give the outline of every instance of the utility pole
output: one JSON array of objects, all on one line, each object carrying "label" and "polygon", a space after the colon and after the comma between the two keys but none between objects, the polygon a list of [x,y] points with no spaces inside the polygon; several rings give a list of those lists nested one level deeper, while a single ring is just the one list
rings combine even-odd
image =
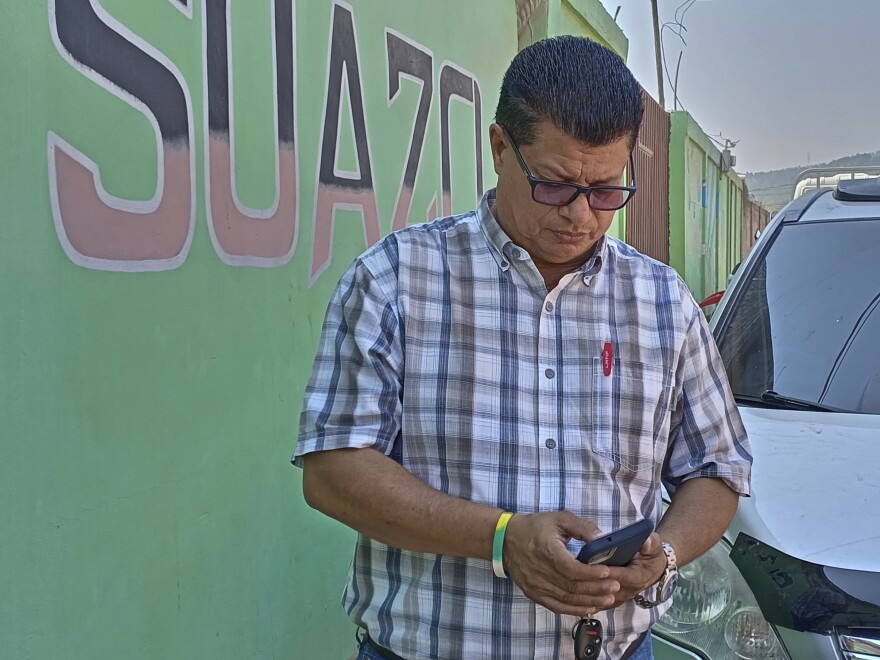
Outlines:
[{"label": "utility pole", "polygon": [[664,84],[662,62],[662,55],[660,39],[660,30],[658,10],[658,0],[650,0],[652,5],[653,27],[655,47],[655,54],[658,84],[659,103],[665,111],[665,103]]}]

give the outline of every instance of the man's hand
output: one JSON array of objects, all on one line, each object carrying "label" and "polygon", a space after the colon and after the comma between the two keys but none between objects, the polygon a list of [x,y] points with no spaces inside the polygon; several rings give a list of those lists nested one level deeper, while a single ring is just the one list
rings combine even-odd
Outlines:
[{"label": "man's hand", "polygon": [[513,580],[529,598],[556,613],[588,617],[599,611],[613,607],[617,602],[616,596],[622,585],[611,576],[611,569],[605,566],[583,564],[569,550],[565,544],[572,538],[588,541],[601,534],[595,524],[566,511],[533,514],[517,514],[509,522],[505,538],[504,553],[505,565]]},{"label": "man's hand", "polygon": [[631,562],[623,567],[609,567],[609,577],[620,584],[620,588],[615,595],[615,601],[611,607],[617,607],[658,582],[666,569],[667,561],[666,556],[662,549],[660,536],[654,532],[643,545]]}]

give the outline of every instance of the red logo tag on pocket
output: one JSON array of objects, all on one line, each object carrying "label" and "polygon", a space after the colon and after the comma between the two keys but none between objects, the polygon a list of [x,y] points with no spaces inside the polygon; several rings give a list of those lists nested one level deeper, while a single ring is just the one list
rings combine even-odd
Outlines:
[{"label": "red logo tag on pocket", "polygon": [[612,374],[613,352],[612,342],[606,341],[602,353],[602,359],[604,376],[608,377]]}]

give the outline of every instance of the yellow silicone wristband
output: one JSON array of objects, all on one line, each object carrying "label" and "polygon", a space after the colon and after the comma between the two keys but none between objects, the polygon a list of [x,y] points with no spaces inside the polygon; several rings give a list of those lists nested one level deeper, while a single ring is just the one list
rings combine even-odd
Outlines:
[{"label": "yellow silicone wristband", "polygon": [[514,514],[510,512],[504,511],[500,516],[497,522],[494,535],[492,553],[492,565],[494,574],[500,578],[508,578],[509,575],[504,567],[503,554],[504,541],[508,523]]}]

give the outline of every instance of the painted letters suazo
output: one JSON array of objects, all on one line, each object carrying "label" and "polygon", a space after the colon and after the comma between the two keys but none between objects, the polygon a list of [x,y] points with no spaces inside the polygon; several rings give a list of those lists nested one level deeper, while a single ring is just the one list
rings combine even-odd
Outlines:
[{"label": "painted letters suazo", "polygon": [[[108,194],[101,181],[100,167],[88,154],[88,144],[75,144],[53,130],[48,133],[49,190],[57,236],[67,256],[85,268],[116,271],[151,271],[173,269],[185,262],[193,239],[196,215],[196,140],[190,89],[179,68],[164,54],[107,13],[98,0],[48,0],[49,23],[55,46],[64,59],[82,74],[142,114],[154,129],[158,165],[156,190],[150,200],[125,199]],[[233,107],[231,0],[205,0],[201,5],[203,90],[205,202],[209,234],[218,257],[226,264],[271,267],[287,264],[296,250],[300,197],[297,142],[296,43],[295,0],[268,0],[265,18],[272,26],[273,58],[264,64],[273,71],[274,103],[265,116],[273,122],[276,137],[274,150],[275,198],[269,209],[255,209],[244,206],[237,196]],[[331,17],[321,127],[308,127],[309,134],[320,133],[313,235],[310,256],[310,283],[314,283],[331,262],[336,208],[359,211],[367,246],[381,237],[373,173],[354,8],[342,0],[326,0]],[[384,29],[387,60],[388,108],[397,100],[404,79],[421,86],[391,223],[391,229],[403,228],[412,214],[412,197],[421,164],[434,92],[434,55],[429,49],[391,28]],[[476,77],[450,61],[443,61],[439,73],[442,212],[451,212],[451,180],[449,109],[453,97],[473,108],[477,197],[482,193],[482,117],[480,89]],[[340,169],[337,157],[340,125],[350,126],[356,153],[356,169],[349,171]],[[175,20],[194,20],[192,3],[187,0],[170,0],[181,13]],[[437,195],[419,221],[436,216]],[[346,96],[350,115],[341,117]]]}]

